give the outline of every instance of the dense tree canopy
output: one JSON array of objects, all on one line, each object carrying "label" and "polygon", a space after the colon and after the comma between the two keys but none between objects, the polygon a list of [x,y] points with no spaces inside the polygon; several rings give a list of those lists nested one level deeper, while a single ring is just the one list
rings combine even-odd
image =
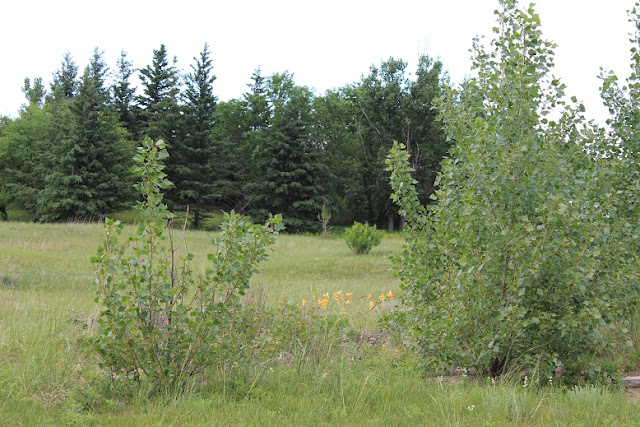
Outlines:
[{"label": "dense tree canopy", "polygon": [[[193,226],[200,226],[203,218],[214,209],[235,210],[262,219],[270,213],[283,213],[290,231],[316,229],[317,216],[324,205],[333,215],[333,221],[348,224],[355,220],[396,228],[402,223],[395,207],[389,201],[390,190],[383,160],[393,139],[404,141],[410,148],[413,163],[423,184],[419,195],[426,201],[434,188],[433,178],[449,148],[433,110],[433,100],[442,95],[442,63],[421,56],[414,78],[407,73],[407,62],[392,58],[375,66],[358,82],[319,95],[295,82],[294,75],[286,72],[265,76],[258,67],[250,78],[247,91],[241,97],[218,103],[215,91],[214,56],[207,45],[183,74],[164,44],[154,50],[150,64],[136,69],[124,50],[111,71],[97,48],[81,75],[74,59],[66,52],[47,92],[40,78],[24,80],[25,104],[16,120],[3,123],[0,150],[2,192],[14,208],[26,210],[38,221],[52,221],[98,217],[130,205],[131,174],[128,170],[132,148],[145,136],[166,141],[170,158],[165,169],[174,186],[165,195],[172,210],[190,210]],[[137,89],[134,84],[136,75],[141,84]]]}]

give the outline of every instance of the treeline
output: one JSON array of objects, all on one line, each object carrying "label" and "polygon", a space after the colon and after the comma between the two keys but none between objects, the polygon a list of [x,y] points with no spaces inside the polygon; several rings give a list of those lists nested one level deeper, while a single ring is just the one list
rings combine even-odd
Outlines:
[{"label": "treeline", "polygon": [[[134,201],[132,163],[135,148],[145,136],[166,141],[170,155],[165,170],[173,185],[165,199],[173,211],[189,208],[196,228],[205,214],[219,208],[248,214],[260,222],[270,214],[282,213],[289,231],[306,231],[318,228],[317,215],[325,205],[339,222],[349,223],[354,220],[396,228],[402,222],[389,198],[391,191],[384,161],[394,139],[407,145],[420,185],[419,194],[425,201],[433,190],[435,175],[449,147],[433,108],[433,100],[442,94],[443,68],[441,63],[423,55],[414,74],[410,74],[404,61],[392,58],[370,68],[360,81],[318,96],[308,87],[297,85],[292,74],[286,72],[263,76],[259,68],[250,76],[247,92],[238,98],[219,103],[214,90],[214,64],[207,44],[185,74],[163,44],[153,52],[153,63],[136,71],[124,51],[111,71],[97,48],[82,73],[71,56],[66,54],[47,91],[41,78],[25,79],[23,91],[27,99],[17,118],[0,120],[0,205],[12,203],[31,213],[37,221],[59,221],[94,218],[131,207]],[[138,73],[141,88],[136,88],[131,79]]]}]

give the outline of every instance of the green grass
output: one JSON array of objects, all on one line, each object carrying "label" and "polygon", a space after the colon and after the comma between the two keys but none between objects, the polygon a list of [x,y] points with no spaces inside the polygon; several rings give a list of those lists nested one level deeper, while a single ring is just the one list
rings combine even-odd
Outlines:
[{"label": "green grass", "polygon": [[[93,268],[89,260],[99,244],[102,227],[98,224],[67,224],[45,225],[12,222],[0,223],[0,425],[271,425],[510,425],[514,424],[575,425],[638,425],[640,412],[619,388],[587,387],[573,389],[525,387],[516,381],[480,382],[465,378],[458,382],[424,380],[411,353],[393,344],[373,345],[355,340],[316,359],[303,359],[294,363],[257,363],[232,369],[229,377],[212,370],[207,380],[193,386],[183,394],[150,397],[141,392],[128,401],[105,390],[104,376],[96,368],[94,355],[79,343],[97,310],[92,296]],[[272,253],[252,282],[252,293],[262,296],[268,305],[277,306],[285,298],[297,305],[305,298],[311,310],[322,310],[313,306],[312,297],[337,291],[353,292],[353,304],[348,307],[332,301],[326,310],[345,313],[359,331],[375,330],[377,310],[369,311],[367,294],[398,293],[398,281],[392,276],[389,255],[397,252],[403,242],[399,235],[389,235],[368,256],[354,256],[341,239],[309,236],[280,235]],[[211,249],[206,232],[186,232],[189,251],[197,255],[198,271],[206,268],[205,254]]]}]

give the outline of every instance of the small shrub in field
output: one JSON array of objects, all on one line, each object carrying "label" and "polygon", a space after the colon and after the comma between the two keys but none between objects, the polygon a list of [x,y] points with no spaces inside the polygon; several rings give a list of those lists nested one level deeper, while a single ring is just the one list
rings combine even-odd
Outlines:
[{"label": "small shrub in field", "polygon": [[266,258],[266,249],[282,226],[280,216],[270,218],[265,225],[255,225],[233,212],[225,217],[219,236],[212,239],[213,251],[207,258],[212,262],[204,276],[195,275],[190,268],[191,254],[179,255],[179,244],[174,241],[172,229],[172,215],[162,201],[162,190],[170,184],[162,170],[162,160],[168,157],[163,141],[154,142],[146,137],[135,158],[137,165],[133,169],[142,179],[136,188],[143,194],[143,201],[138,204],[141,221],[136,233],[122,244],[118,240],[123,227],[119,222],[106,219],[104,243],[93,260],[97,272],[96,301],[101,307],[97,322],[97,330],[90,342],[101,358],[101,367],[109,371],[113,380],[146,382],[151,390],[176,389],[184,385],[187,379],[201,372],[218,361],[231,341],[234,319],[242,313],[240,300],[258,263]]},{"label": "small shrub in field", "polygon": [[371,249],[379,245],[382,239],[382,233],[378,231],[376,226],[371,226],[355,222],[353,226],[347,229],[344,234],[345,240],[350,249],[356,254],[365,254],[370,253]]}]

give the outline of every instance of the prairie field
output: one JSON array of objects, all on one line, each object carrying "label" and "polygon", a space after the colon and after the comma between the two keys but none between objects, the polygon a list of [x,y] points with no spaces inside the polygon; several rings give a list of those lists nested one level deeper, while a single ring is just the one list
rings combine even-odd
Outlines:
[{"label": "prairie field", "polygon": [[[424,377],[416,359],[398,331],[388,331],[378,318],[400,302],[396,297],[380,301],[382,295],[400,295],[399,282],[393,275],[391,256],[401,250],[402,236],[387,234],[380,245],[367,255],[353,255],[341,238],[283,234],[278,237],[268,260],[259,266],[260,272],[253,278],[247,299],[273,308],[288,304],[316,313],[319,320],[328,314],[343,320],[350,332],[343,336],[329,325],[319,327],[308,342],[301,342],[289,361],[283,354],[268,361],[241,360],[230,369],[215,369],[188,387],[183,393],[150,394],[140,391],[125,398],[109,390],[109,382],[97,366],[96,356],[83,342],[98,311],[93,290],[94,271],[90,259],[100,243],[102,228],[101,224],[36,224],[0,221],[0,425],[410,425],[502,425],[525,424],[560,425],[640,425],[640,410],[619,386],[539,387],[536,383],[506,378],[493,381],[460,376],[453,378]],[[205,232],[187,231],[185,238],[189,252],[195,254],[196,270],[203,272],[207,267],[206,255],[211,245]],[[327,292],[331,302],[323,309],[315,301]],[[335,295],[351,293],[350,304]]]}]

